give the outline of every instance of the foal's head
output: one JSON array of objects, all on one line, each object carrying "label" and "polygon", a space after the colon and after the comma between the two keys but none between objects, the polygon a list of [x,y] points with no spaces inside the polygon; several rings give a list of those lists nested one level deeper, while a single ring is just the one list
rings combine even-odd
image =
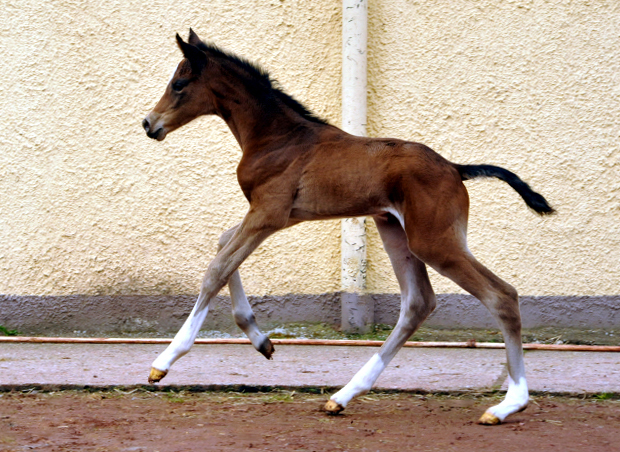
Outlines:
[{"label": "foal's head", "polygon": [[164,94],[153,110],[147,115],[142,124],[149,137],[160,141],[164,140],[168,133],[186,124],[199,116],[214,113],[214,96],[206,82],[208,61],[206,53],[197,47],[201,42],[200,38],[190,29],[189,39],[187,44],[177,33],[176,37],[178,45],[183,53],[184,58],[179,64],[168,84]]}]

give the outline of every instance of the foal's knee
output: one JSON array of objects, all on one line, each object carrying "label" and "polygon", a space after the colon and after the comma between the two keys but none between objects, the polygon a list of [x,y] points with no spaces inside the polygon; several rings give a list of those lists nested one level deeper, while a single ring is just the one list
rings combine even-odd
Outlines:
[{"label": "foal's knee", "polygon": [[233,317],[236,325],[244,331],[250,326],[256,323],[255,317],[252,312],[241,312],[233,311]]}]

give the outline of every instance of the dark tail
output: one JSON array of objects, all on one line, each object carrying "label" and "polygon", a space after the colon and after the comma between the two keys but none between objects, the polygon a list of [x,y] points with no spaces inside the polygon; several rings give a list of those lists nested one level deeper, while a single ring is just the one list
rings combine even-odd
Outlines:
[{"label": "dark tail", "polygon": [[527,183],[522,180],[515,174],[503,168],[490,165],[455,165],[460,175],[462,180],[467,180],[482,177],[495,177],[509,184],[523,199],[528,206],[540,215],[553,214],[555,211],[549,204],[542,195],[532,190]]}]

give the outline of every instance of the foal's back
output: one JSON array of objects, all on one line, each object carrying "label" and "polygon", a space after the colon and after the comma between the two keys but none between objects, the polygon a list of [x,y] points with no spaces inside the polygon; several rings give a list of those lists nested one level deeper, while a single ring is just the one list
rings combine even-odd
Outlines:
[{"label": "foal's back", "polygon": [[422,201],[434,199],[446,203],[444,197],[453,195],[454,190],[465,190],[459,175],[454,165],[423,144],[394,139],[377,139],[353,136],[330,126],[318,126],[317,138],[302,160],[292,216],[303,220],[335,217],[373,215],[392,210],[411,209]]}]

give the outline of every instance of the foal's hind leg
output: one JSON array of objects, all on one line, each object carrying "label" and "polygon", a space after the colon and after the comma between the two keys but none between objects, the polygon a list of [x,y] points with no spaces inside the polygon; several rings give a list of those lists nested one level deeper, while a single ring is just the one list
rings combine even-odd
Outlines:
[{"label": "foal's hind leg", "polygon": [[[487,308],[499,324],[504,337],[506,348],[508,372],[508,389],[505,399],[499,404],[488,409],[479,420],[480,423],[490,425],[500,423],[509,415],[522,410],[526,408],[529,398],[524,365],[521,336],[521,322],[517,292],[512,286],[502,280],[477,261],[469,251],[465,245],[453,237],[449,238],[444,237],[435,243],[442,243],[440,250],[423,250],[422,257],[425,262],[433,267],[441,274],[449,278],[480,300]],[[416,252],[416,244],[411,244],[412,251]]]},{"label": "foal's hind leg", "polygon": [[[231,297],[233,316],[235,322],[238,326],[247,336],[255,348],[269,360],[274,352],[274,348],[269,338],[260,331],[255,318],[254,314],[245,294],[238,269],[237,269],[229,279],[228,284]],[[219,247],[218,251],[222,249],[228,242],[236,230],[238,225],[222,233],[218,243]]]},{"label": "foal's hind leg", "polygon": [[401,304],[400,315],[396,326],[379,351],[356,374],[348,384],[330,398],[325,407],[326,412],[337,413],[343,410],[352,398],[369,391],[381,373],[407,340],[433,310],[435,306],[435,296],[429,281],[425,265],[410,252],[407,246],[407,238],[398,220],[391,215],[374,218],[386,250],[389,256],[401,289]]}]

